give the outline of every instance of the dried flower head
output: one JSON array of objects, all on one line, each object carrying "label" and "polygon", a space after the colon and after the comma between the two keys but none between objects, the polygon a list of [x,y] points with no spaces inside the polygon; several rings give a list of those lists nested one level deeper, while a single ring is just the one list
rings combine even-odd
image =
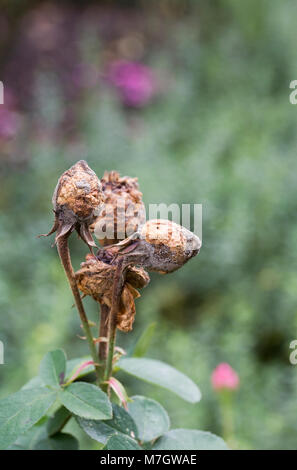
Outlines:
[{"label": "dried flower head", "polygon": [[[90,256],[86,256],[87,261],[81,264],[81,269],[77,271],[75,275],[78,287],[86,295],[90,295],[101,304],[111,307],[112,299],[112,293],[114,278],[116,270],[116,266]],[[149,282],[149,276],[142,268],[128,267],[125,274],[125,281],[122,292],[120,302],[120,307],[117,316],[117,328],[126,332],[132,330],[135,314],[135,306],[134,299],[140,296],[139,292],[135,289],[145,287]]]},{"label": "dried flower head", "polygon": [[201,241],[195,234],[183,227],[171,221],[160,219],[148,220],[140,232],[141,237],[153,248],[150,258],[146,261],[146,266],[148,270],[157,271],[163,273],[169,273],[174,271],[181,267],[190,259],[200,252],[201,245]]},{"label": "dried flower head", "polygon": [[160,219],[148,220],[140,229],[139,232],[117,244],[105,249],[105,257],[125,256],[127,264],[131,264],[141,266],[149,271],[155,271],[164,274],[173,272],[181,267],[190,259],[199,253],[201,246],[201,241],[196,235],[185,228],[171,221]]},{"label": "dried flower head", "polygon": [[145,224],[145,208],[142,199],[142,194],[139,190],[137,179],[126,176],[122,177],[115,171],[105,172],[101,181],[102,189],[104,196],[104,206],[100,209],[100,214],[89,229],[95,234],[101,245],[108,245],[117,243],[138,230],[139,226]]},{"label": "dried flower head", "polygon": [[103,200],[103,196],[99,179],[84,160],[80,160],[69,169],[62,174],[55,189],[52,200],[55,216],[54,226],[46,236],[56,232],[55,243],[62,236],[69,234],[75,229],[89,247],[96,246],[89,231],[89,225],[92,223],[99,212],[99,207]]}]

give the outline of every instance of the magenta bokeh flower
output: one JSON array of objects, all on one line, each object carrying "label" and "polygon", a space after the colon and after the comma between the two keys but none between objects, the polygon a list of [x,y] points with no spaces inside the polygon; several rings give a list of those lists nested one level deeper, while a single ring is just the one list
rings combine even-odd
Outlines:
[{"label": "magenta bokeh flower", "polygon": [[0,138],[7,139],[12,138],[16,135],[20,125],[20,117],[18,113],[14,111],[8,109],[4,107],[6,105],[0,105]]},{"label": "magenta bokeh flower", "polygon": [[151,68],[139,63],[120,60],[112,63],[110,66],[107,78],[109,82],[117,88],[125,105],[133,107],[141,107],[146,105],[151,100],[155,93],[156,89],[155,81]]},{"label": "magenta bokeh flower", "polygon": [[237,374],[233,369],[228,363],[220,363],[214,370],[211,377],[212,385],[215,390],[219,390],[226,389],[233,390],[238,388],[239,384],[239,378]]}]

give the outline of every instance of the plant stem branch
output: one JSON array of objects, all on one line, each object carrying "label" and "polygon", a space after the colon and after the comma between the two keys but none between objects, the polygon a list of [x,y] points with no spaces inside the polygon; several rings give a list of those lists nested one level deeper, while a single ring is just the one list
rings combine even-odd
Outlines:
[{"label": "plant stem branch", "polygon": [[69,248],[68,243],[68,236],[67,234],[57,239],[57,247],[59,255],[71,288],[80,317],[84,331],[89,347],[92,358],[94,362],[95,371],[96,375],[96,381],[98,386],[100,386],[101,372],[96,351],[96,349],[91,331],[78,288],[76,283],[74,271],[72,266]]},{"label": "plant stem branch", "polygon": [[[100,322],[99,337],[102,337],[107,338],[108,332],[108,321],[110,310],[110,308],[105,304],[100,304]],[[107,357],[107,342],[103,341],[101,341],[100,343],[99,341],[98,352],[100,361],[101,361],[105,362]]]},{"label": "plant stem branch", "polygon": [[112,299],[112,303],[109,315],[108,336],[108,351],[105,370],[104,377],[104,381],[108,382],[112,373],[113,361],[115,342],[117,323],[117,316],[119,309],[121,294],[123,286],[124,279],[123,278],[123,258],[121,257],[117,263],[115,275],[113,284]]},{"label": "plant stem branch", "polygon": [[219,395],[220,401],[221,412],[222,424],[222,435],[224,439],[227,442],[231,441],[233,437],[233,415],[232,400],[233,396],[231,390],[222,390]]}]

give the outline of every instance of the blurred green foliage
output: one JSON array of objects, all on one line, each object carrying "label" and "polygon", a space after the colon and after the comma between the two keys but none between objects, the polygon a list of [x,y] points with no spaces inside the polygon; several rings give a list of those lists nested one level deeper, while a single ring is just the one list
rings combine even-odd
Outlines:
[{"label": "blurred green foliage", "polygon": [[[30,90],[30,99],[21,103],[22,126],[16,138],[1,143],[0,208],[1,273],[0,277],[1,339],[5,345],[5,365],[0,366],[1,397],[13,392],[35,374],[41,358],[50,349],[64,347],[69,358],[86,354],[86,345],[79,337],[79,320],[56,252],[49,239],[37,239],[35,235],[47,232],[52,222],[51,196],[59,175],[78,159],[85,158],[99,176],[107,169],[138,177],[145,203],[203,203],[203,246],[200,254],[177,273],[167,276],[152,276],[151,283],[138,301],[134,333],[119,336],[120,345],[128,349],[149,323],[156,322],[157,328],[148,356],[168,362],[194,379],[203,391],[202,401],[195,406],[181,402],[179,398],[127,377],[123,378],[131,394],[145,393],[161,402],[169,413],[173,427],[199,428],[221,434],[221,426],[217,398],[210,384],[210,373],[219,362],[228,361],[240,376],[241,386],[235,397],[235,426],[236,446],[240,448],[296,448],[297,432],[296,406],[297,398],[297,369],[289,363],[289,342],[297,337],[297,294],[296,217],[297,145],[296,126],[297,108],[289,103],[289,81],[296,79],[296,2],[219,0],[185,2],[184,8],[177,2],[158,2],[136,11],[138,18],[131,31],[131,10],[119,9],[119,2],[110,2],[124,24],[117,26],[117,40],[131,34],[141,35],[143,51],[138,59],[149,65],[162,83],[162,94],[144,109],[125,109],[114,91],[102,83],[83,88],[75,97],[65,95],[61,80],[59,64],[43,51],[30,80],[23,85]],[[114,39],[95,33],[90,13],[77,20],[76,46],[79,64],[99,67]],[[71,242],[76,268],[82,260],[86,251],[73,235]],[[92,319],[97,319],[97,306],[87,298],[86,305]],[[11,45],[11,56],[18,49]]]}]

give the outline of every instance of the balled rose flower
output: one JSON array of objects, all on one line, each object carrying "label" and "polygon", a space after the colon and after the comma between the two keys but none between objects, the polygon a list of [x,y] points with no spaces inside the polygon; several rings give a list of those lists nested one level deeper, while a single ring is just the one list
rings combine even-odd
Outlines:
[{"label": "balled rose flower", "polygon": [[173,272],[183,266],[186,262],[199,253],[201,246],[201,241],[195,234],[180,225],[168,220],[158,219],[154,219],[146,222],[140,231],[140,237],[152,247],[150,257],[146,260],[145,267],[150,271],[156,271],[164,274]]},{"label": "balled rose flower", "polygon": [[199,253],[201,246],[201,241],[196,235],[185,228],[171,221],[160,219],[156,219],[148,221],[132,236],[115,245],[105,248],[105,256],[111,258],[117,256],[125,256],[125,263],[141,266],[149,271],[155,271],[164,274],[170,273],[175,271],[181,267],[188,261]]},{"label": "balled rose flower", "polygon": [[103,200],[103,196],[99,179],[84,160],[80,160],[69,169],[62,174],[55,189],[52,200],[55,216],[54,226],[46,236],[56,232],[55,243],[60,237],[68,235],[75,229],[89,247],[96,246],[89,231],[89,226],[95,219],[99,212],[99,208]]},{"label": "balled rose flower", "polygon": [[109,245],[117,243],[137,231],[139,227],[145,223],[145,208],[142,199],[142,194],[139,190],[137,179],[127,176],[122,177],[115,170],[110,172],[105,172],[101,180],[102,189],[104,196],[104,204],[101,209],[99,215],[91,226],[90,229],[99,241],[101,245]]}]

